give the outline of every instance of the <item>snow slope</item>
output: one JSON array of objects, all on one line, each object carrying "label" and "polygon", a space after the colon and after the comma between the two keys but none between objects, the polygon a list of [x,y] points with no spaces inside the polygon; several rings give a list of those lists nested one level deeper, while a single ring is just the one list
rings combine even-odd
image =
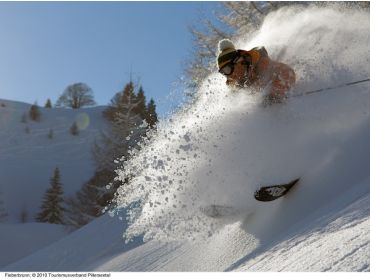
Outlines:
[{"label": "snow slope", "polygon": [[25,257],[43,248],[64,237],[68,234],[64,226],[60,225],[41,223],[27,223],[23,224],[0,224],[0,246],[1,250],[0,259],[0,267],[7,265]]},{"label": "snow slope", "polygon": [[[106,271],[203,271],[370,271],[370,244],[369,240],[370,228],[370,221],[368,217],[370,213],[370,194],[335,214],[332,207],[329,211],[319,211],[316,218],[309,217],[292,227],[282,235],[270,238],[268,242],[262,242],[248,232],[248,225],[254,222],[250,220],[226,226],[216,235],[203,242],[179,244],[175,242],[164,244],[152,241],[125,254],[115,256],[108,262],[104,262],[96,269]],[[369,186],[369,181],[365,186]]]},{"label": "snow slope", "polygon": [[109,261],[113,256],[121,254],[130,249],[142,243],[140,238],[136,238],[131,244],[127,245],[123,242],[122,233],[127,225],[118,218],[113,218],[108,215],[104,215],[89,224],[70,234],[64,238],[37,252],[11,265],[0,268],[3,271],[92,271],[104,261]]},{"label": "snow slope", "polygon": [[[22,209],[28,210],[28,216],[31,222],[40,207],[44,191],[50,187],[50,180],[56,167],[60,168],[62,182],[65,194],[69,195],[80,189],[83,183],[88,180],[95,170],[91,155],[91,148],[100,130],[104,129],[105,125],[101,113],[104,107],[89,108],[76,110],[57,108],[49,109],[41,108],[41,122],[34,122],[28,119],[26,124],[21,122],[21,118],[24,113],[28,114],[30,104],[0,99],[0,104],[4,104],[5,108],[0,106],[0,175],[1,179],[0,188],[6,209],[9,215],[8,222],[19,222]],[[69,132],[69,128],[75,120],[79,124],[80,132],[79,136],[72,136]],[[53,130],[53,139],[48,139],[49,129]],[[25,131],[28,126],[29,134]]]},{"label": "snow slope", "polygon": [[[370,182],[365,182],[363,186],[359,186],[331,204],[310,215],[281,234],[267,241],[263,242],[248,232],[248,225],[258,220],[242,221],[225,226],[216,234],[206,240],[190,241],[174,241],[170,242],[150,241],[140,246],[140,239],[135,240],[130,246],[125,245],[120,234],[124,229],[122,221],[105,215],[78,231],[48,247],[22,260],[1,269],[3,271],[370,271],[369,261],[370,247],[369,237],[370,231],[369,219],[370,209],[370,194],[365,195],[362,199],[357,199],[361,189],[368,188]],[[345,207],[348,196],[356,201]]]},{"label": "snow slope", "polygon": [[[316,94],[298,97],[300,93],[319,88],[368,78],[370,57],[370,17],[366,13],[341,9],[311,8],[306,10],[284,9],[270,15],[257,33],[236,43],[237,47],[249,48],[255,45],[265,45],[271,56],[292,65],[298,76],[297,86],[286,103],[264,108],[260,106],[263,93],[255,94],[248,90],[232,91],[224,86],[224,79],[215,73],[207,79],[198,93],[198,100],[160,126],[157,135],[118,173],[122,178],[131,173],[136,175],[128,185],[123,185],[119,190],[121,207],[126,207],[133,202],[140,202],[141,207],[129,209],[129,225],[117,218],[126,216],[120,213],[114,218],[105,215],[82,229],[38,252],[3,269],[14,271],[24,270],[169,271],[370,271],[370,207],[370,148],[370,84],[364,83]],[[258,186],[286,182],[297,177],[302,178],[296,188],[285,197],[270,203],[256,202],[252,194]],[[207,217],[200,209],[211,204],[232,205],[239,214],[218,219]],[[126,240],[134,239],[129,248],[124,247],[122,233]],[[141,236],[146,242],[141,245]]]},{"label": "snow slope", "polygon": [[[95,169],[91,154],[92,146],[101,129],[105,129],[106,125],[101,114],[104,107],[99,107],[76,110],[57,108],[50,109],[40,108],[41,114],[41,122],[34,122],[28,119],[26,123],[21,122],[22,115],[29,112],[30,104],[0,99],[0,196],[8,216],[4,223],[0,223],[0,268],[31,254],[70,234],[63,226],[57,225],[34,223],[34,217],[39,210],[45,190],[50,187],[50,179],[56,167],[60,169],[63,189],[66,196],[73,194],[80,189],[83,183],[89,179]],[[70,127],[75,120],[80,128],[80,135],[72,136],[69,132]],[[22,211],[26,214],[25,223],[20,225]],[[53,132],[53,138],[49,140],[48,135],[51,128]],[[26,133],[26,128],[29,128],[29,133]]]}]

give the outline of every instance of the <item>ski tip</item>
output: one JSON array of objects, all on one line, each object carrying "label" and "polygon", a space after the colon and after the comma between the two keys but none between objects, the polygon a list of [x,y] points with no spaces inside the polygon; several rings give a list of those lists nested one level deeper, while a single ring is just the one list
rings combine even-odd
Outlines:
[{"label": "ski tip", "polygon": [[299,182],[301,178],[300,177],[290,182],[289,184],[293,186],[294,185]]},{"label": "ski tip", "polygon": [[297,178],[286,184],[277,185],[269,186],[262,187],[254,193],[254,198],[258,201],[267,202],[275,200],[287,194],[293,186],[295,186],[300,179],[301,178]]}]

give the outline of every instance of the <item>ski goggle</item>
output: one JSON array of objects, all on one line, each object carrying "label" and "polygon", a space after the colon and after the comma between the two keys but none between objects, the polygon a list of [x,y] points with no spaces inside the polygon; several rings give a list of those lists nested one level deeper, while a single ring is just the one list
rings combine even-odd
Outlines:
[{"label": "ski goggle", "polygon": [[224,74],[222,75],[228,76],[232,74],[234,70],[234,63],[232,62],[227,64],[219,70],[219,73]]},{"label": "ski goggle", "polygon": [[[223,74],[223,75],[227,76],[231,75],[234,71],[234,65],[244,60],[244,58],[240,56],[238,56],[231,62],[227,64],[220,69],[219,68],[219,73]],[[251,62],[247,63],[247,67],[249,67],[250,63]]]}]

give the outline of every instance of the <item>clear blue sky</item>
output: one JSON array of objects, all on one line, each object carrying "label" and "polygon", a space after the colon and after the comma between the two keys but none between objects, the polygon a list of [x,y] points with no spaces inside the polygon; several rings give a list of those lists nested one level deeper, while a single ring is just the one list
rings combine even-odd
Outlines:
[{"label": "clear blue sky", "polygon": [[93,90],[98,105],[106,105],[117,91],[121,90],[130,77],[129,73],[132,65],[133,78],[135,82],[139,77],[148,98],[154,98],[160,115],[164,115],[171,107],[166,97],[176,88],[174,84],[182,73],[184,61],[189,58],[191,47],[191,37],[187,27],[199,19],[199,10],[209,14],[221,5],[219,2],[0,2],[0,98],[32,103],[37,101],[39,105],[44,105],[47,98],[51,98],[53,104],[68,85],[77,82],[87,83]]}]

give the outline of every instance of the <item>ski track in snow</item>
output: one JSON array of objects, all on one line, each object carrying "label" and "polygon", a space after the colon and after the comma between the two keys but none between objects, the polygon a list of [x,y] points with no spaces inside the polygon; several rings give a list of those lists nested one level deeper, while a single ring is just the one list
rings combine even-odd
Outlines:
[{"label": "ski track in snow", "polygon": [[281,243],[264,253],[248,261],[236,270],[247,271],[270,271],[279,266],[279,271],[368,271],[370,263],[370,241],[368,237],[370,236],[370,195],[362,199],[336,214],[331,217],[327,217],[325,222],[316,223],[313,228],[309,227],[300,232],[296,236]]}]

